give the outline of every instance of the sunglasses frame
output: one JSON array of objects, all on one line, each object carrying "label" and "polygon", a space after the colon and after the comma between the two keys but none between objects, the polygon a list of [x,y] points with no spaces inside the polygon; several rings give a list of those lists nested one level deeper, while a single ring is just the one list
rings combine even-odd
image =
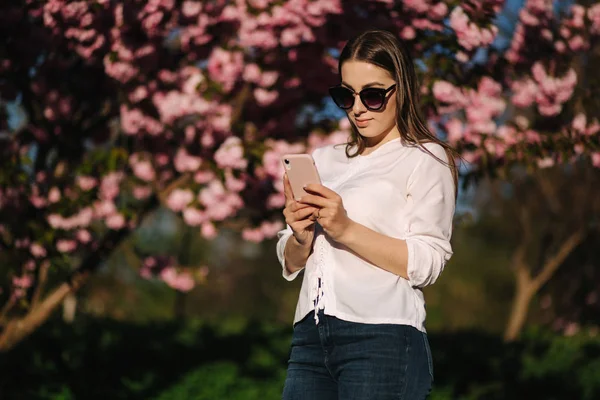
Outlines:
[{"label": "sunglasses frame", "polygon": [[[334,102],[339,108],[344,110],[348,110],[354,107],[357,93],[363,105],[370,111],[377,111],[381,110],[386,103],[387,95],[390,91],[396,87],[395,83],[386,89],[374,87],[370,87],[362,89],[359,93],[347,87],[340,84],[329,88],[329,92]],[[348,107],[343,107],[337,104],[333,95],[332,91],[339,88],[343,88],[351,92],[353,97],[352,104]],[[363,92],[368,90],[381,91],[382,95],[382,102],[380,106],[375,108],[373,107],[369,107],[362,98]]]}]

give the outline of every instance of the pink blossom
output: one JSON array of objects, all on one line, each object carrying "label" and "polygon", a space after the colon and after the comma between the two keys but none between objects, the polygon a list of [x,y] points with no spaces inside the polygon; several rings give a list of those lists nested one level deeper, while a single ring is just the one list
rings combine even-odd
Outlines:
[{"label": "pink blossom", "polygon": [[273,86],[276,82],[280,74],[276,71],[266,71],[264,72],[263,72],[260,78],[260,85],[264,87],[268,87]]},{"label": "pink blossom", "polygon": [[175,189],[169,195],[166,202],[168,207],[172,210],[177,212],[181,211],[187,207],[189,203],[193,202],[194,196],[191,190],[187,189]]},{"label": "pink blossom", "polygon": [[460,89],[455,86],[449,82],[438,80],[433,85],[432,90],[435,98],[440,101],[451,104],[459,104],[463,105],[466,104],[466,99],[460,90]]},{"label": "pink blossom", "polygon": [[104,176],[101,181],[100,188],[100,198],[107,200],[112,200],[118,195],[120,190],[119,185],[124,175],[120,172],[111,172]]},{"label": "pink blossom", "polygon": [[217,232],[215,226],[210,222],[206,222],[202,224],[201,229],[201,233],[203,237],[210,240],[215,238],[217,236]]},{"label": "pink blossom", "polygon": [[73,240],[71,240],[61,239],[57,241],[56,246],[57,250],[62,253],[69,253],[75,250],[77,246],[77,242]]},{"label": "pink blossom", "polygon": [[246,169],[247,165],[247,161],[244,157],[244,151],[240,137],[230,136],[224,141],[214,155],[214,160],[220,168]]},{"label": "pink blossom", "polygon": [[522,81],[517,81],[512,84],[511,88],[513,91],[512,103],[518,107],[527,107],[533,103],[536,97],[538,90],[538,88],[534,81],[529,79]]},{"label": "pink blossom", "polygon": [[591,157],[592,163],[594,167],[600,168],[600,152],[594,152],[596,153],[592,153]]},{"label": "pink blossom", "polygon": [[152,188],[147,186],[135,186],[133,189],[133,196],[138,200],[143,200],[149,197],[152,193]]},{"label": "pink blossom", "polygon": [[50,203],[54,203],[58,202],[61,198],[61,194],[58,188],[56,187],[52,187],[49,192],[48,197],[48,199]]},{"label": "pink blossom", "polygon": [[448,136],[448,141],[453,144],[455,144],[462,138],[463,134],[463,124],[460,120],[456,118],[452,118],[451,120],[446,123],[447,134]]},{"label": "pink blossom", "polygon": [[262,242],[264,239],[264,235],[259,228],[249,229],[251,228],[246,228],[242,230],[242,239],[248,241],[258,243]]},{"label": "pink blossom", "polygon": [[45,248],[38,243],[36,242],[31,244],[30,249],[31,254],[36,258],[41,258],[46,256],[47,252]]},{"label": "pink blossom", "polygon": [[195,208],[187,207],[189,208],[184,209],[183,214],[184,221],[191,226],[198,226],[207,221],[206,213],[202,211]]},{"label": "pink blossom", "polygon": [[430,5],[428,1],[416,0],[404,0],[403,5],[408,9],[414,10],[418,13],[424,13],[428,11],[429,11]]},{"label": "pink blossom", "polygon": [[265,238],[272,238],[276,236],[278,232],[284,229],[284,223],[278,220],[276,221],[263,221],[260,227],[261,232],[263,233]]},{"label": "pink blossom", "polygon": [[429,9],[429,13],[431,14],[433,18],[437,19],[441,19],[445,17],[448,13],[448,9],[447,5],[443,2],[439,2]]},{"label": "pink blossom", "polygon": [[198,88],[201,83],[204,82],[204,77],[199,69],[195,68],[188,68],[186,72],[190,75],[185,80],[182,86],[182,91],[187,94],[194,95],[198,92]]},{"label": "pink blossom", "polygon": [[24,238],[22,239],[16,239],[15,242],[15,247],[18,248],[25,248],[30,246],[30,239],[28,238]]},{"label": "pink blossom", "polygon": [[193,142],[194,137],[195,139],[196,132],[195,128],[192,126],[190,125],[186,127],[184,131],[185,133],[185,141],[186,143],[190,143]]},{"label": "pink blossom", "polygon": [[85,244],[85,243],[89,243],[91,241],[92,237],[89,231],[84,229],[81,229],[77,231],[76,236],[78,241]]},{"label": "pink blossom", "polygon": [[212,171],[208,170],[200,170],[195,173],[194,178],[194,182],[202,184],[207,183],[216,178],[214,173]]},{"label": "pink blossom", "polygon": [[456,57],[457,61],[464,63],[468,62],[469,60],[469,56],[467,53],[460,51],[459,50],[456,54]]},{"label": "pink blossom", "polygon": [[188,272],[182,272],[178,273],[174,267],[168,267],[161,270],[160,276],[166,284],[174,289],[184,292],[190,291],[196,285],[190,273]]},{"label": "pink blossom", "polygon": [[[36,268],[36,262],[33,260],[31,259],[27,261],[26,262],[24,265],[24,269],[28,271],[34,271]],[[44,265],[43,263],[42,265]]]},{"label": "pink blossom", "polygon": [[145,99],[148,95],[148,91],[147,87],[142,86],[138,86],[137,88],[132,91],[129,95],[129,100],[134,103],[140,102],[140,101]]},{"label": "pink blossom", "polygon": [[107,200],[103,200],[97,201],[93,204],[94,213],[97,218],[103,218],[116,213],[116,207],[113,201]]},{"label": "pink blossom", "polygon": [[175,169],[180,172],[191,171],[196,171],[200,166],[203,160],[199,157],[191,156],[184,148],[180,148],[177,153],[174,160]]},{"label": "pink blossom", "polygon": [[207,67],[210,77],[223,85],[223,90],[227,92],[231,91],[236,82],[239,78],[243,69],[243,54],[240,52],[229,52],[216,46],[209,57]]},{"label": "pink blossom", "polygon": [[277,91],[268,91],[262,88],[256,88],[253,93],[255,98],[259,105],[263,106],[267,106],[271,104],[278,98],[279,94]]},{"label": "pink blossom", "polygon": [[227,189],[228,190],[234,192],[239,192],[243,190],[246,186],[246,182],[242,179],[237,179],[234,175],[230,168],[225,171],[225,185]]},{"label": "pink blossom", "polygon": [[94,177],[86,176],[77,176],[76,181],[77,185],[84,191],[88,191],[92,189],[97,185],[97,181]]},{"label": "pink blossom", "polygon": [[273,0],[248,0],[248,2],[250,5],[252,7],[256,9],[263,9],[269,6],[272,1]]},{"label": "pink blossom", "polygon": [[469,51],[475,48],[490,45],[493,41],[497,33],[497,27],[493,25],[488,29],[484,28],[479,28],[477,25],[470,21],[468,16],[460,6],[457,6],[450,14],[450,26],[456,33],[459,44]]},{"label": "pink blossom", "polygon": [[580,327],[578,323],[574,322],[569,322],[565,327],[563,332],[564,336],[570,337],[575,335],[580,332]]},{"label": "pink blossom", "polygon": [[19,288],[26,289],[32,286],[33,282],[33,278],[29,275],[23,275],[20,277],[13,277],[13,278],[12,282],[14,286]]},{"label": "pink blossom", "polygon": [[122,83],[126,83],[133,79],[137,75],[139,74],[139,69],[135,67],[131,64],[126,62],[116,61],[111,61],[108,55],[104,57],[104,62],[105,70],[106,74],[111,77]]},{"label": "pink blossom", "polygon": [[267,207],[270,209],[275,209],[282,208],[285,204],[286,199],[284,194],[282,193],[272,193],[267,199]]},{"label": "pink blossom", "polygon": [[182,14],[186,17],[190,18],[198,15],[202,9],[202,3],[198,1],[189,1],[187,0],[183,2],[182,7]]},{"label": "pink blossom", "polygon": [[147,182],[151,182],[155,179],[156,175],[155,171],[150,161],[146,160],[142,160],[137,154],[132,154],[134,155],[130,156],[129,162],[133,170],[134,175],[140,179]]},{"label": "pink blossom", "polygon": [[123,215],[119,213],[117,213],[108,216],[105,221],[106,225],[109,229],[117,230],[122,229],[125,225],[125,219]]},{"label": "pink blossom", "polygon": [[254,63],[250,63],[245,66],[243,74],[243,79],[249,82],[256,83],[260,81],[261,77],[261,73],[260,69],[258,65]]},{"label": "pink blossom", "polygon": [[551,167],[555,165],[555,160],[551,157],[545,157],[545,158],[537,160],[537,164],[539,168],[543,168],[542,169]]},{"label": "pink blossom", "polygon": [[578,51],[583,49],[586,47],[586,43],[581,35],[577,35],[568,41],[569,48],[573,51]]},{"label": "pink blossom", "polygon": [[415,29],[411,26],[405,26],[402,30],[400,34],[401,38],[407,40],[411,40],[415,38],[416,37],[416,33]]},{"label": "pink blossom", "polygon": [[586,118],[585,114],[581,113],[578,113],[572,122],[572,126],[577,132],[582,133],[584,132],[587,124]]},{"label": "pink blossom", "polygon": [[188,94],[172,90],[166,93],[159,92],[154,94],[152,98],[153,103],[157,107],[160,117],[161,122],[168,124],[174,123],[177,119],[190,114],[203,114],[209,111],[211,106],[206,100],[196,94]]}]

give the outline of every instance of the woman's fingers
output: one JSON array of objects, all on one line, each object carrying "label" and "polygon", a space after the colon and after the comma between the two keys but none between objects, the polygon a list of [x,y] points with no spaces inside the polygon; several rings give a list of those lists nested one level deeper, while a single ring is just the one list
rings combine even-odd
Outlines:
[{"label": "woman's fingers", "polygon": [[297,232],[301,232],[311,225],[315,223],[315,221],[310,219],[305,219],[307,220],[300,220],[296,222],[292,225],[290,225],[293,231]]},{"label": "woman's fingers", "polygon": [[309,204],[303,204],[296,201],[295,201],[289,205],[289,208],[291,212],[295,212],[302,209],[309,207],[309,208],[313,208],[315,207]]},{"label": "woman's fingers", "polygon": [[306,207],[303,207],[294,212],[290,212],[286,217],[286,223],[291,226],[294,222],[298,221],[303,220],[314,213],[316,210],[314,207],[310,206]]},{"label": "woman's fingers", "polygon": [[284,193],[287,202],[294,201],[294,197],[292,191],[291,185],[288,178],[287,173],[284,173],[283,181],[284,183]]}]

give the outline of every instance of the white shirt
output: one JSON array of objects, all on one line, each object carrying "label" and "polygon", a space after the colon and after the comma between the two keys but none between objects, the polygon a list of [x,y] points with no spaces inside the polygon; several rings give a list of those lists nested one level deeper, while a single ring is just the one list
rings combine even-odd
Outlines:
[{"label": "white shirt", "polygon": [[[349,218],[379,233],[406,241],[408,249],[408,280],[376,266],[357,256],[325,234],[321,226],[316,223],[313,250],[307,260],[294,319],[295,324],[314,309],[323,309],[325,314],[353,322],[407,324],[425,332],[425,303],[421,288],[435,282],[453,253],[450,242],[455,204],[455,190],[452,174],[449,167],[416,146],[408,146],[398,137],[383,144],[368,155],[349,158],[345,155],[345,144],[329,145],[315,149],[312,154],[323,184],[340,195]],[[295,279],[302,270],[289,274],[285,267],[284,249],[293,232],[289,226],[278,233],[277,255],[283,268],[283,277],[289,281]],[[429,143],[424,146],[445,163],[448,159],[444,150],[439,144]]]}]

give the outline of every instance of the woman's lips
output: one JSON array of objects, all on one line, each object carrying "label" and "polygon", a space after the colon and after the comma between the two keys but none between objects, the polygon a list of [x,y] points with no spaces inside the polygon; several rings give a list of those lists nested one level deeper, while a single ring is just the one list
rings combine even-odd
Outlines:
[{"label": "woman's lips", "polygon": [[360,128],[364,128],[368,126],[370,119],[366,119],[362,120],[356,119],[355,121],[357,126]]}]

